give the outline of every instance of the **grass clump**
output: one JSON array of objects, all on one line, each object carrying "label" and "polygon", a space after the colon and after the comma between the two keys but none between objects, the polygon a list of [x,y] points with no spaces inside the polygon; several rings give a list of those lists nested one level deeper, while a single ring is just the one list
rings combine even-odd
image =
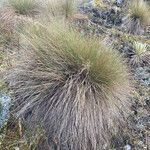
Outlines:
[{"label": "grass clump", "polygon": [[53,17],[58,17],[62,16],[60,17],[65,16],[63,17],[67,18],[73,15],[73,14],[75,10],[75,0],[49,0],[47,5],[47,9],[48,13],[49,14]]},{"label": "grass clump", "polygon": [[150,10],[149,6],[145,1],[141,0],[133,0],[131,3],[130,9],[130,13],[132,18],[138,18],[142,23],[147,25],[148,24],[149,26],[150,22],[148,15],[149,16],[150,15],[149,10]]},{"label": "grass clump", "polygon": [[46,27],[37,23],[36,24],[28,26],[26,30],[22,32],[25,38],[32,47],[26,56],[25,61],[23,61],[13,68],[13,71],[10,70],[6,76],[5,80],[9,83],[10,87],[13,91],[14,95],[13,109],[16,114],[23,117],[30,127],[34,127],[40,122],[45,130],[49,145],[54,144],[59,149],[69,149],[73,150],[75,149],[84,150],[91,149],[95,150],[101,147],[103,144],[108,142],[110,138],[110,132],[116,130],[124,124],[126,114],[129,108],[130,85],[128,71],[121,57],[117,52],[106,47],[100,44],[99,40],[93,37],[84,37],[72,29],[69,29],[65,26],[60,26],[54,23],[47,27]]},{"label": "grass clump", "polygon": [[146,64],[150,64],[149,59],[150,61],[150,52],[148,50],[148,46],[149,45],[138,42],[135,41],[133,44],[134,52],[134,54],[133,54],[131,59],[131,63],[133,66],[137,66]]},{"label": "grass clump", "polygon": [[148,4],[143,0],[133,0],[129,5],[129,17],[126,23],[124,23],[128,25],[126,26],[128,31],[128,32],[136,34],[142,33],[144,28],[144,26],[150,25],[150,18],[149,20],[150,12],[150,8]]},{"label": "grass clump", "polygon": [[17,13],[23,15],[31,15],[35,13],[36,12],[37,4],[36,0],[9,0],[9,3],[12,9]]}]

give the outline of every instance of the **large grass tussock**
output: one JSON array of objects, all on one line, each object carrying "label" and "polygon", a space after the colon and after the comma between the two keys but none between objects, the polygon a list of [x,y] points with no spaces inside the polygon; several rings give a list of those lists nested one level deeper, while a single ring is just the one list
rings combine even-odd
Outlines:
[{"label": "large grass tussock", "polygon": [[73,30],[66,27],[57,26],[56,24],[52,25],[47,28],[45,26],[38,24],[27,26],[27,29],[23,33],[23,35],[32,47],[32,49],[21,63],[7,73],[6,79],[14,93],[14,105],[13,109],[16,114],[23,117],[31,127],[41,124],[45,130],[46,135],[48,139],[48,144],[56,144],[58,149],[85,150],[95,150],[99,148],[110,139],[110,133],[115,131],[124,124],[126,114],[129,109],[129,104],[130,88],[128,71],[121,57],[117,52],[106,47],[100,44],[99,40],[93,37],[84,37]]}]

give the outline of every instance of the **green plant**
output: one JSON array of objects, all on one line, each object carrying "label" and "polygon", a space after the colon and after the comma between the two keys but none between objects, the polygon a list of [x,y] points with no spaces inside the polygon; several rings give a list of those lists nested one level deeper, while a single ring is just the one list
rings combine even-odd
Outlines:
[{"label": "green plant", "polygon": [[93,0],[93,2],[95,6],[99,6],[103,4],[103,0]]},{"label": "green plant", "polygon": [[148,49],[148,45],[146,44],[145,44],[138,42],[135,41],[133,44],[134,51],[134,55],[133,53],[132,57],[130,61],[133,66],[138,65],[144,64],[145,63],[149,63],[150,54],[148,50],[146,49]]},{"label": "green plant", "polygon": [[144,27],[144,26],[149,25],[150,25],[150,18],[149,20],[150,12],[150,8],[148,4],[143,0],[132,0],[130,4],[129,5],[129,18],[125,24],[127,24],[127,26],[128,32],[137,34],[142,33],[142,31]]},{"label": "green plant", "polygon": [[139,55],[143,54],[143,53],[147,52],[147,46],[148,48],[147,44],[140,43],[135,41],[133,44],[133,45],[135,49],[136,54]]},{"label": "green plant", "polygon": [[17,115],[22,116],[31,128],[34,128],[39,121],[44,129],[50,145],[53,144],[58,148],[75,149],[95,149],[100,148],[103,144],[108,142],[110,138],[110,134],[112,130],[116,130],[125,123],[126,114],[129,109],[130,104],[129,100],[130,92],[129,74],[122,58],[117,52],[101,44],[97,38],[93,37],[84,37],[74,30],[69,28],[65,24],[64,26],[53,23],[46,27],[38,23],[26,25],[26,27],[22,32],[22,34],[31,45],[30,49],[26,55],[25,61],[20,62],[15,68],[6,75],[5,79],[9,84],[14,94],[13,112]]},{"label": "green plant", "polygon": [[37,5],[36,0],[9,0],[9,3],[12,9],[17,13],[23,15],[30,15],[35,13],[36,11]]}]

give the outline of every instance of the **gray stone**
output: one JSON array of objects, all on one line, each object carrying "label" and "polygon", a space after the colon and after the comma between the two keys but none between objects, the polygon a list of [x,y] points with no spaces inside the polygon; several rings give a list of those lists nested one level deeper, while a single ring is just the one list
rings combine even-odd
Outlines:
[{"label": "gray stone", "polygon": [[131,150],[131,146],[128,144],[124,146],[124,149],[127,150]]},{"label": "gray stone", "polygon": [[116,0],[116,1],[118,5],[122,5],[124,1],[125,0]]},{"label": "gray stone", "polygon": [[0,93],[0,129],[7,120],[9,115],[9,113],[10,105],[11,101],[10,97],[4,94]]}]

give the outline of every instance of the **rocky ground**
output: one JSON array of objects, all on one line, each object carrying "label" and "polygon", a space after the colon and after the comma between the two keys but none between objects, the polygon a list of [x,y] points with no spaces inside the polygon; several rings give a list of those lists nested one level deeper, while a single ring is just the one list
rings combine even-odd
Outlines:
[{"label": "rocky ground", "polygon": [[[123,149],[128,150],[132,149],[141,150],[146,150],[150,149],[150,93],[150,68],[149,64],[144,63],[137,66],[134,66],[129,63],[131,58],[134,53],[134,49],[132,45],[133,40],[138,40],[140,39],[145,42],[149,43],[150,38],[147,33],[143,34],[145,35],[132,37],[132,35],[125,36],[124,30],[122,28],[122,24],[124,17],[123,11],[121,11],[124,4],[123,1],[120,3],[115,3],[110,9],[100,8],[93,8],[90,2],[83,6],[79,7],[80,11],[84,13],[89,16],[89,29],[85,24],[85,28],[82,28],[83,32],[95,34],[99,36],[105,36],[106,42],[114,48],[122,53],[125,58],[126,59],[132,74],[134,80],[134,84],[136,88],[133,92],[134,97],[131,99],[132,103],[131,114],[129,115],[128,122],[127,132],[121,135],[116,136],[113,140],[112,144],[112,148],[118,150]],[[128,38],[128,36],[131,37],[132,38]]]}]

